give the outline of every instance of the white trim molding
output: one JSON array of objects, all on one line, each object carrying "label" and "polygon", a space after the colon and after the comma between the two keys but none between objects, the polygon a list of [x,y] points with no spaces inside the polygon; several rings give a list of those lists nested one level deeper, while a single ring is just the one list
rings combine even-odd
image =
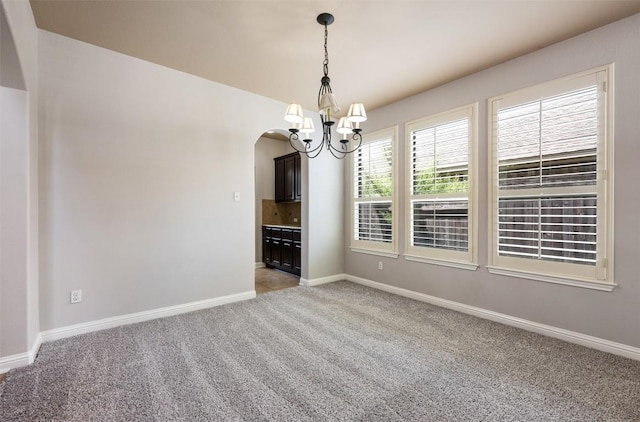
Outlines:
[{"label": "white trim molding", "polygon": [[435,305],[467,314],[540,334],[601,351],[640,361],[640,348],[635,347],[564,329],[527,320],[469,305],[432,296],[350,275],[346,275],[345,279],[352,282]]},{"label": "white trim molding", "polygon": [[266,266],[264,262],[255,262],[255,267],[256,269],[261,268],[265,268]]},{"label": "white trim molding", "polygon": [[590,289],[609,292],[613,291],[617,284],[613,283],[606,283],[587,280],[580,280],[576,278],[571,278],[559,276],[554,276],[535,273],[528,271],[503,268],[492,266],[487,266],[488,271],[493,274],[529,279],[546,282]]},{"label": "white trim molding", "polygon": [[0,357],[0,374],[3,374],[7,372],[12,369],[28,365],[34,362],[37,355],[42,342],[42,338],[39,332],[30,350],[26,352],[7,356],[3,357]]},{"label": "white trim molding", "polygon": [[195,311],[246,300],[255,298],[256,294],[255,290],[246,292],[178,305],[102,319],[58,328],[41,332],[42,340],[44,342],[52,341],[73,336],[135,323],[171,316]]},{"label": "white trim molding", "polygon": [[353,252],[373,255],[386,257],[391,258],[398,258],[399,254],[396,252],[392,252],[380,250],[361,248],[354,247],[350,247],[350,250]]},{"label": "white trim molding", "polygon": [[348,276],[345,274],[338,274],[330,276],[314,279],[305,279],[301,277],[299,285],[305,287],[311,287],[342,280],[348,280]]},{"label": "white trim molding", "polygon": [[477,263],[460,261],[455,261],[451,259],[446,260],[444,259],[431,258],[423,256],[416,256],[408,254],[404,254],[405,260],[410,261],[451,267],[465,270],[476,271],[478,267]]}]

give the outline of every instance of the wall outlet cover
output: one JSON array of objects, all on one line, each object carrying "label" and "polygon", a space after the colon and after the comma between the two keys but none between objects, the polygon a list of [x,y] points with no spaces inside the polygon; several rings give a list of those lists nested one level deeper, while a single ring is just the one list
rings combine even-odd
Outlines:
[{"label": "wall outlet cover", "polygon": [[72,304],[79,303],[82,301],[82,291],[80,290],[72,290],[70,296],[70,301]]}]

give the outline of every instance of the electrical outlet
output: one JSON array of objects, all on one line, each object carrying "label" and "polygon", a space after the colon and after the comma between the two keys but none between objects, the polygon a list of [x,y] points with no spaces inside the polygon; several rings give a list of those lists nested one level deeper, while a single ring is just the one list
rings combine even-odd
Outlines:
[{"label": "electrical outlet", "polygon": [[82,290],[72,290],[70,296],[70,301],[72,304],[79,303],[82,301]]},{"label": "electrical outlet", "polygon": [[234,200],[235,202],[239,202],[240,200],[240,192],[234,192]]},{"label": "electrical outlet", "polygon": [[380,261],[378,263],[378,268],[379,270],[383,270],[383,263],[384,262]]}]

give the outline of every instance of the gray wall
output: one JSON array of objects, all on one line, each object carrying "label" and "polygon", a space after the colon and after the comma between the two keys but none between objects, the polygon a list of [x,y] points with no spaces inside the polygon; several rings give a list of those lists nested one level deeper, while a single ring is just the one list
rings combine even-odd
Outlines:
[{"label": "gray wall", "polygon": [[38,320],[38,215],[37,116],[38,97],[37,64],[37,33],[29,2],[3,1],[0,5],[1,44],[0,59],[0,83],[0,172],[0,358],[13,355],[22,363],[33,359],[39,331]]},{"label": "gray wall", "polygon": [[[254,290],[254,210],[253,147],[258,136],[281,120],[281,103],[45,31],[39,31],[41,182],[40,190],[41,264],[41,329],[47,330],[68,325],[240,293]],[[83,303],[70,305],[68,292],[77,289],[83,290]],[[233,192],[240,192],[241,202],[233,202]],[[244,122],[238,116],[255,116]]]},{"label": "gray wall", "polygon": [[[254,290],[255,244],[255,216],[254,143],[266,130],[285,127],[283,116],[286,104],[41,30],[39,34],[40,80],[40,204],[41,250],[40,321],[44,330]],[[343,272],[341,223],[327,230],[319,223],[316,229],[303,226],[303,245],[313,240],[331,251],[311,257],[303,251],[303,271],[321,276]],[[316,218],[343,208],[343,194],[338,181],[338,189],[327,190],[316,184],[303,187],[303,194],[318,197],[320,205],[312,210],[303,209],[302,218],[313,228]],[[336,173],[332,178],[342,178],[341,166],[332,162],[302,160],[303,181],[310,174]],[[69,292],[76,289],[83,289],[83,303],[70,305]],[[233,202],[233,192],[240,192],[241,202]]]},{"label": "gray wall", "polygon": [[[346,251],[345,267],[347,274],[529,320],[640,348],[640,225],[637,212],[640,207],[640,191],[637,187],[640,171],[637,160],[640,155],[640,14],[631,17],[412,97],[370,112],[366,130],[372,131],[398,124],[401,186],[404,182],[404,123],[473,102],[479,102],[479,268],[476,272],[407,261],[402,256],[396,260]],[[615,65],[615,119],[614,123],[615,175],[615,280],[619,286],[611,293],[489,274],[486,267],[488,261],[487,154],[489,146],[487,131],[487,98],[613,62]],[[399,225],[400,253],[404,252],[405,217],[402,212]],[[376,268],[380,259],[385,263],[383,272]],[[400,190],[400,202],[404,202],[404,189]],[[345,217],[349,216],[345,205]]]},{"label": "gray wall", "polygon": [[[324,150],[317,158],[309,159],[303,156],[301,161],[303,174],[303,180],[307,181],[309,192],[303,191],[302,218],[302,234],[303,246],[302,269],[302,278],[310,281],[344,273],[344,217],[342,213],[344,208],[344,172],[343,161],[333,157],[329,151]],[[321,127],[319,120],[314,127]],[[335,199],[337,194],[341,200]]]}]

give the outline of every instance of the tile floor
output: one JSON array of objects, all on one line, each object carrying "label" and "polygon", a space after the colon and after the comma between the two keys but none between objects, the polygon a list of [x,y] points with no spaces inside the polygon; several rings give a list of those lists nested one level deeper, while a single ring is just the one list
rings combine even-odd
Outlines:
[{"label": "tile floor", "polygon": [[299,277],[288,273],[268,268],[257,268],[255,272],[255,286],[256,294],[260,294],[297,286],[299,285]]}]

